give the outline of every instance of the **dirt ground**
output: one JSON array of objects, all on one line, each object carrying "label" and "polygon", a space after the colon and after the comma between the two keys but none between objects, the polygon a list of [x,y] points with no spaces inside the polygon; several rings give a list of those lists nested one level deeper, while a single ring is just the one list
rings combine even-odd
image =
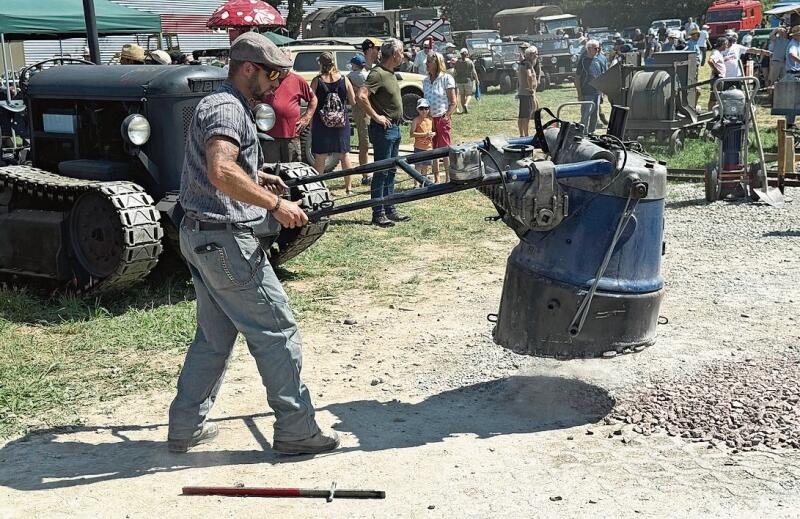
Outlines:
[{"label": "dirt ground", "polygon": [[[497,312],[506,254],[489,255],[484,270],[450,271],[438,281],[422,280],[415,298],[390,302],[363,300],[359,293],[332,310],[329,321],[317,326],[301,325],[305,340],[304,377],[312,392],[321,425],[334,427],[343,438],[340,451],[315,457],[280,457],[270,450],[272,421],[254,364],[243,344],[239,346],[212,416],[222,429],[216,442],[178,456],[166,451],[166,412],[172,392],[155,392],[112,402],[102,413],[85,411],[85,426],[36,433],[7,442],[0,450],[0,517],[498,517],[708,517],[800,517],[800,451],[759,448],[747,453],[662,434],[642,436],[625,426],[604,423],[614,407],[656,382],[679,381],[707,366],[779,354],[800,356],[796,311],[799,301],[800,203],[790,203],[782,211],[747,204],[703,203],[701,186],[673,187],[667,214],[667,251],[664,269],[668,292],[660,314],[668,318],[656,345],[641,353],[611,359],[563,362],[518,356],[493,344],[487,314]],[[328,487],[334,480],[339,488],[384,489],[386,500],[266,499],[180,496],[182,485]],[[438,257],[428,248],[419,257],[387,267],[396,276],[410,275]],[[510,231],[506,239],[489,245],[507,251],[517,240]],[[357,320],[355,325],[343,325],[344,316]]]}]

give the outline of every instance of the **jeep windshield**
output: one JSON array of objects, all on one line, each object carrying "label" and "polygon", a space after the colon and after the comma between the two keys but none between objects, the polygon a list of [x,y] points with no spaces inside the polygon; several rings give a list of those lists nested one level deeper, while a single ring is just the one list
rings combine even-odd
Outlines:
[{"label": "jeep windshield", "polygon": [[470,52],[475,51],[488,51],[491,43],[494,43],[487,39],[480,38],[482,39],[468,39],[464,42],[466,47]]},{"label": "jeep windshield", "polygon": [[672,28],[681,28],[681,21],[677,19],[672,19],[670,20],[658,20],[651,23],[651,29]]},{"label": "jeep windshield", "polygon": [[565,51],[569,51],[569,39],[555,39],[553,40],[532,41],[531,43],[539,49],[540,54],[550,53],[548,54],[559,53]]},{"label": "jeep windshield", "polygon": [[514,43],[509,44],[491,45],[491,50],[494,60],[501,60],[504,62],[517,62],[520,58],[520,50],[518,44]]},{"label": "jeep windshield", "polygon": [[721,10],[709,11],[707,12],[705,22],[708,23],[725,22],[740,21],[742,18],[742,13],[741,9],[732,9],[730,10]]},{"label": "jeep windshield", "polygon": [[550,20],[545,22],[544,24],[547,33],[555,33],[559,29],[565,30],[570,29],[574,30],[578,28],[577,16],[572,18],[568,18],[556,20]]}]

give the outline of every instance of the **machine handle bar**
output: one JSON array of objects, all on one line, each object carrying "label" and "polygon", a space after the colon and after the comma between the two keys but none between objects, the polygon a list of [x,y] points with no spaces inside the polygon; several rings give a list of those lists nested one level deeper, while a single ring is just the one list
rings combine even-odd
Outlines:
[{"label": "machine handle bar", "polygon": [[720,92],[720,86],[729,83],[752,82],[754,87],[751,91],[756,92],[760,89],[760,82],[758,78],[751,76],[745,76],[743,77],[720,78],[713,82],[712,86],[712,90],[717,100],[718,105],[722,108],[722,102],[719,94]]},{"label": "machine handle bar", "polygon": [[[363,200],[339,206],[324,207],[307,213],[310,221],[317,221],[322,218],[338,214],[384,205],[391,205],[424,199],[488,185],[497,185],[506,182],[531,180],[532,168],[524,167],[501,172],[491,172],[481,178],[463,182],[449,182],[441,184],[433,184],[378,198]],[[610,174],[615,170],[615,165],[607,160],[597,159],[570,164],[555,165],[555,178],[562,178],[584,176],[597,176]]]}]

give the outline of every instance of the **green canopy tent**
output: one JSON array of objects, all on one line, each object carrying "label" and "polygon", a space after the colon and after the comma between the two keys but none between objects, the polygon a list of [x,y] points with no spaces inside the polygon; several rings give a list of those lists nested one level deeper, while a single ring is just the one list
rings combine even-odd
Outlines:
[{"label": "green canopy tent", "polygon": [[[86,28],[82,0],[16,0],[0,0],[0,32],[6,40],[55,39],[86,34]],[[158,33],[162,32],[160,17],[157,15],[122,6],[106,0],[94,0],[97,27],[99,35],[150,33]]]},{"label": "green canopy tent", "polygon": [[275,45],[280,46],[290,43],[294,42],[295,40],[286,36],[277,33],[271,32],[262,32],[261,34],[271,40]]}]

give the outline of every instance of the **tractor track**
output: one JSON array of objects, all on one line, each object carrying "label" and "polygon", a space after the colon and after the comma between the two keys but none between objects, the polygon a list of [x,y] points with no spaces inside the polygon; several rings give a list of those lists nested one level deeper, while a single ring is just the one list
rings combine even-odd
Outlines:
[{"label": "tractor track", "polygon": [[111,274],[101,278],[81,274],[73,261],[74,277],[79,289],[95,292],[106,292],[124,289],[145,278],[156,265],[162,249],[161,239],[164,233],[160,220],[160,213],[154,207],[152,198],[136,183],[121,181],[98,181],[70,178],[29,166],[9,166],[0,168],[0,190],[12,190],[12,201],[15,194],[24,195],[36,202],[73,207],[81,197],[92,193],[102,198],[112,209],[118,220],[112,223],[118,232],[112,237],[120,252],[112,259]]}]

